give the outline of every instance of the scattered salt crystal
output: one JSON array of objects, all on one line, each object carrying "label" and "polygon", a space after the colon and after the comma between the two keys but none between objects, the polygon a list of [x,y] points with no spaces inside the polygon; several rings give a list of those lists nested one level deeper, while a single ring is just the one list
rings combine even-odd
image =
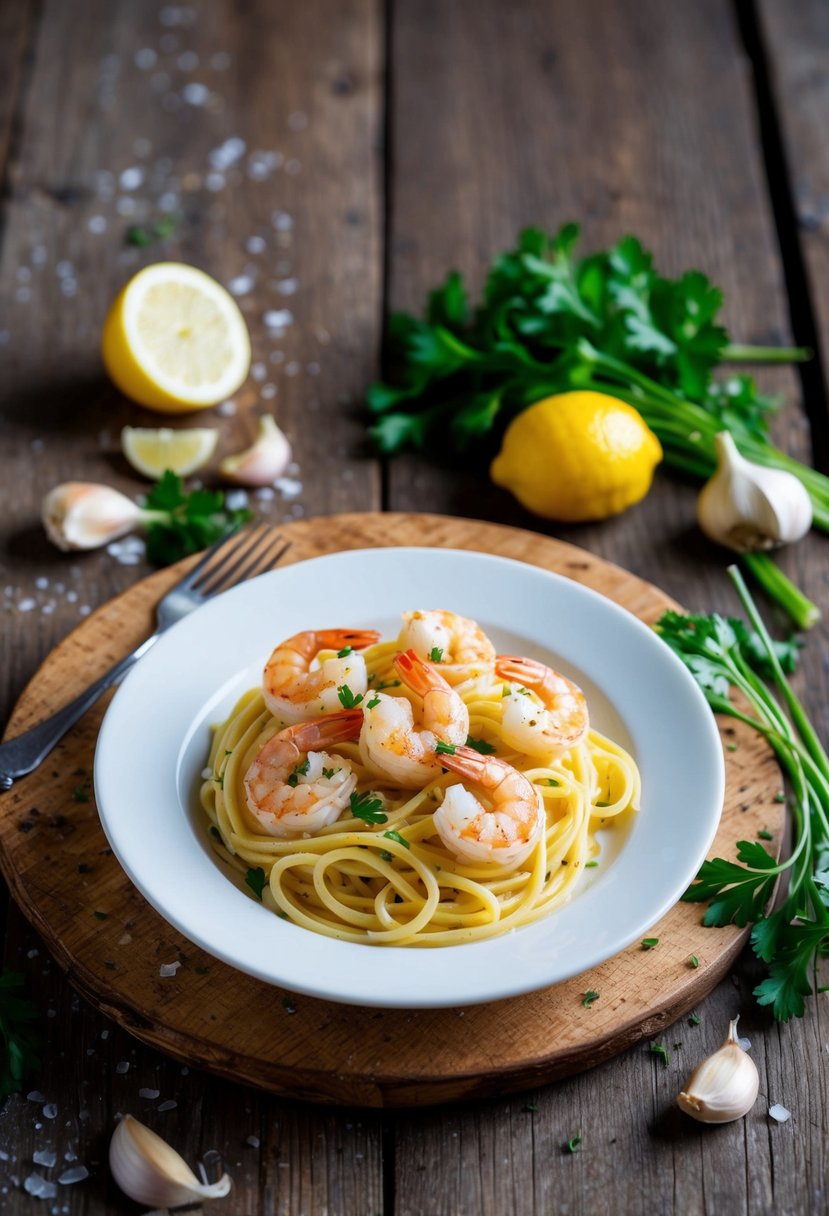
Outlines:
[{"label": "scattered salt crystal", "polygon": [[77,280],[66,278],[61,281],[60,288],[61,292],[64,296],[69,298],[74,297],[77,293]]},{"label": "scattered salt crystal", "polygon": [[31,282],[32,274],[30,267],[23,265],[25,266],[19,266],[16,271],[16,277],[19,282]]},{"label": "scattered salt crystal", "polygon": [[206,188],[212,192],[217,192],[223,189],[225,184],[225,179],[223,174],[216,172],[212,172],[207,174],[204,180]]},{"label": "scattered salt crystal", "polygon": [[169,1099],[162,1102],[158,1105],[157,1110],[160,1114],[171,1110],[177,1108],[177,1101]]},{"label": "scattered salt crystal", "polygon": [[74,275],[74,267],[72,263],[63,259],[57,263],[55,268],[55,272],[58,278],[73,277]]},{"label": "scattered salt crystal", "polygon": [[312,361],[307,364],[306,370],[308,374],[312,376],[317,376],[320,374],[321,368],[320,364],[316,361]]},{"label": "scattered salt crystal", "polygon": [[[228,510],[233,510],[244,509],[247,505],[249,500],[247,492],[242,489],[229,491],[225,495],[225,505]],[[209,776],[212,776],[212,770],[205,770]]]},{"label": "scattered salt crystal", "polygon": [[48,1103],[43,1106],[42,1111],[45,1118],[52,1119],[56,1118],[58,1111],[58,1107],[56,1103]]},{"label": "scattered salt crystal", "polygon": [[232,400],[226,400],[217,407],[217,413],[223,416],[233,416],[236,414],[237,410],[236,402]]},{"label": "scattered salt crystal", "polygon": [[119,183],[121,188],[125,190],[130,191],[137,189],[144,182],[144,172],[142,168],[138,166],[133,166],[122,171],[119,177]]},{"label": "scattered salt crystal", "polygon": [[295,376],[300,372],[301,368],[300,364],[296,361],[289,361],[285,367],[285,375],[289,377]]},{"label": "scattered salt crystal", "polygon": [[58,1183],[62,1185],[70,1185],[85,1180],[89,1175],[89,1170],[82,1164],[70,1168],[62,1173],[58,1178]]},{"label": "scattered salt crystal", "polygon": [[266,242],[263,237],[255,235],[248,238],[245,244],[246,251],[252,254],[259,254],[265,251],[266,247]]},{"label": "scattered salt crystal", "polygon": [[175,192],[168,191],[161,195],[158,201],[159,210],[169,213],[175,211],[179,204],[179,199]]},{"label": "scattered salt crystal", "polygon": [[27,952],[27,959],[33,959],[39,956],[39,951],[37,948],[33,948]]},{"label": "scattered salt crystal", "polygon": [[55,605],[53,601],[50,601],[43,605],[41,610],[43,615],[51,615],[54,613]]},{"label": "scattered salt crystal", "polygon": [[149,70],[153,68],[157,61],[157,55],[154,49],[148,47],[144,47],[136,51],[134,57],[134,62],[137,67],[142,70]]},{"label": "scattered salt crystal", "polygon": [[57,1187],[55,1183],[48,1181],[38,1174],[33,1172],[25,1180],[23,1184],[23,1189],[32,1196],[38,1198],[47,1199],[56,1197],[57,1193]]},{"label": "scattered salt crystal", "polygon": [[254,283],[253,277],[249,275],[239,275],[232,279],[228,284],[228,288],[232,294],[239,296],[247,294],[253,289]]},{"label": "scattered salt crystal", "polygon": [[66,599],[68,603],[73,603],[77,602],[78,598],[78,593],[73,590],[69,590],[66,594]]},{"label": "scattered salt crystal", "polygon": [[50,1168],[56,1164],[57,1158],[57,1154],[52,1150],[36,1150],[33,1154],[32,1159],[34,1164]]},{"label": "scattered salt crystal", "polygon": [[77,1160],[77,1155],[73,1151],[69,1150],[64,1154],[64,1161],[69,1162],[73,1162]]},{"label": "scattered salt crystal", "polygon": [[264,384],[261,390],[261,394],[262,399],[269,400],[274,398],[277,394],[277,386],[272,383]]},{"label": "scattered salt crystal", "polygon": [[278,231],[287,231],[292,229],[294,222],[292,217],[289,213],[282,211],[273,211],[271,218],[271,222],[274,228]]},{"label": "scattered salt crystal", "polygon": [[49,582],[48,578],[43,576],[36,578],[35,585],[38,589],[43,590],[49,587]]},{"label": "scattered salt crystal", "polygon": [[746,1037],[738,1037],[737,1041],[739,1046],[746,1052],[749,1052],[751,1049],[751,1040]]},{"label": "scattered salt crystal", "polygon": [[266,326],[270,329],[283,329],[292,324],[294,318],[292,312],[287,309],[272,309],[266,311],[263,315],[263,320]]},{"label": "scattered salt crystal", "polygon": [[270,362],[277,365],[285,361],[285,355],[283,351],[279,350],[271,351],[270,357]]},{"label": "scattered salt crystal", "polygon": [[108,1040],[110,1032],[107,1028],[101,1031],[100,1036],[101,1040],[104,1041]]},{"label": "scattered salt crystal", "polygon": [[260,362],[256,362],[251,367],[250,372],[251,378],[255,381],[263,381],[266,377],[267,373],[267,369],[264,363]]},{"label": "scattered salt crystal", "polygon": [[252,1135],[246,1138],[245,1143],[253,1148],[259,1148],[261,1143],[260,1138],[254,1135]]},{"label": "scattered salt crystal", "polygon": [[155,1099],[159,1097],[160,1091],[154,1088],[143,1087],[139,1089],[139,1097],[146,1099]]},{"label": "scattered salt crystal", "polygon": [[23,613],[30,611],[36,606],[36,601],[32,598],[27,597],[19,601],[17,606],[19,611]]},{"label": "scattered salt crystal", "polygon": [[81,1108],[78,1113],[78,1118],[81,1122],[85,1122],[89,1120],[90,1116],[90,1112],[88,1108]]},{"label": "scattered salt crystal", "polygon": [[30,288],[26,286],[21,286],[16,289],[15,294],[15,298],[18,302],[23,303],[29,302],[33,296]]},{"label": "scattered salt crystal", "polygon": [[5,1161],[9,1161],[9,1154],[1,1149],[0,1151],[0,1160]]},{"label": "scattered salt crystal", "polygon": [[116,211],[121,216],[130,216],[135,214],[136,210],[136,204],[133,198],[127,196],[118,198],[116,205]]},{"label": "scattered salt crystal", "polygon": [[117,1074],[122,1075],[126,1074],[129,1071],[130,1065],[129,1061],[121,1060],[116,1065],[115,1070]]},{"label": "scattered salt crystal", "polygon": [[140,537],[130,536],[110,543],[107,547],[107,553],[122,565],[136,565],[143,559],[146,549],[144,540]]},{"label": "scattered salt crystal", "polygon": [[174,34],[165,34],[160,38],[159,43],[160,48],[164,54],[171,54],[177,51],[179,46],[179,40]]},{"label": "scattered salt crystal", "polygon": [[210,152],[208,158],[211,167],[220,171],[224,171],[236,163],[245,153],[247,146],[244,140],[238,137],[231,137]]},{"label": "scattered salt crystal", "polygon": [[44,448],[44,441],[41,439],[33,439],[30,444],[30,447],[33,452],[41,452]]},{"label": "scattered salt crystal", "polygon": [[181,71],[193,71],[199,66],[199,58],[197,53],[192,50],[186,50],[177,58],[177,65]]},{"label": "scattered salt crystal", "polygon": [[88,222],[88,229],[91,234],[101,234],[107,231],[107,219],[102,215],[95,215],[90,218]]},{"label": "scattered salt crystal", "polygon": [[212,779],[213,771],[211,767],[205,767],[201,772],[201,778],[204,780],[208,780]]},{"label": "scattered salt crystal", "polygon": [[159,975],[164,978],[174,976],[176,975],[177,971],[181,966],[181,961],[176,961],[170,964],[162,964],[159,969]]},{"label": "scattered salt crystal", "polygon": [[42,244],[34,245],[31,252],[31,261],[34,266],[39,267],[44,266],[48,259],[48,250],[46,246]]},{"label": "scattered salt crystal", "polygon": [[207,86],[202,83],[196,82],[189,82],[182,90],[182,96],[187,103],[196,106],[204,105],[209,96],[209,90]]},{"label": "scattered salt crystal", "polygon": [[299,111],[295,111],[288,116],[288,127],[294,131],[299,131],[305,129],[308,124],[308,119],[306,113]]},{"label": "scattered salt crystal", "polygon": [[4,346],[7,345],[10,339],[10,334],[8,330],[0,331],[0,346]]},{"label": "scattered salt crystal", "polygon": [[780,1123],[785,1123],[791,1116],[791,1112],[786,1108],[780,1104],[774,1104],[769,1108],[768,1113],[771,1118]]},{"label": "scattered salt crystal", "polygon": [[277,282],[276,290],[283,295],[292,295],[296,293],[298,286],[298,280],[295,278],[287,278]]},{"label": "scattered salt crystal", "polygon": [[258,501],[265,502],[271,502],[275,496],[273,489],[269,487],[263,487],[256,491],[255,496]]},{"label": "scattered salt crystal", "polygon": [[287,477],[280,477],[274,483],[276,488],[284,498],[289,499],[295,498],[302,493],[303,487],[302,483],[298,480]]}]

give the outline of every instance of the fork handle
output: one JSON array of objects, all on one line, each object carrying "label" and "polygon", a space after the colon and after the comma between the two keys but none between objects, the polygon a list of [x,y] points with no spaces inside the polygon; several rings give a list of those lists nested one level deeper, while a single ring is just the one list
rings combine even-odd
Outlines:
[{"label": "fork handle", "polygon": [[139,658],[151,648],[160,635],[158,630],[100,677],[76,698],[39,724],[13,739],[0,744],[0,790],[8,790],[14,781],[37,768],[62,737],[98,699],[104,691],[120,680]]}]

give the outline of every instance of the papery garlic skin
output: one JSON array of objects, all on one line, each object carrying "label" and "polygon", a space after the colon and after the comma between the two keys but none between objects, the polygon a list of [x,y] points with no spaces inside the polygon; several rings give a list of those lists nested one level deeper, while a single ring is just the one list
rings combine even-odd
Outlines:
[{"label": "papery garlic skin", "polygon": [[769,468],[749,461],[740,454],[730,434],[724,431],[715,437],[719,466],[698,496],[697,516],[700,527],[711,540],[740,553],[763,551],[801,539],[811,527],[813,511],[808,492],[798,478],[784,470]]},{"label": "papery garlic skin", "polygon": [[260,417],[257,437],[252,446],[241,453],[224,458],[219,465],[219,473],[226,480],[243,486],[260,487],[271,485],[285,470],[291,459],[291,447],[286,437],[270,415]]},{"label": "papery garlic skin", "polygon": [[163,1209],[180,1206],[227,1195],[232,1185],[232,1179],[225,1173],[217,1183],[209,1185],[200,1183],[181,1156],[163,1139],[130,1115],[126,1115],[117,1125],[110,1142],[109,1163],[113,1177],[123,1192],[136,1202]]},{"label": "papery garlic skin", "polygon": [[749,1112],[756,1101],[759,1090],[759,1075],[754,1062],[739,1044],[736,1032],[738,1017],[730,1022],[728,1034],[722,1046],[698,1066],[687,1080],[685,1088],[677,1097],[677,1103],[683,1111],[698,1121],[706,1123],[725,1123],[741,1118]]},{"label": "papery garlic skin", "polygon": [[102,484],[69,482],[57,486],[45,496],[41,509],[42,522],[51,542],[64,551],[97,548],[133,530],[141,520],[142,510],[131,500],[116,490]]}]

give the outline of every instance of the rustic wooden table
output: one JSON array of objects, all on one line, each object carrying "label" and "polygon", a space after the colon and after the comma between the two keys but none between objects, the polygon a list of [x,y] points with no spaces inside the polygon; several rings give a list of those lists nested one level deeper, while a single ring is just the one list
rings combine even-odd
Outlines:
[{"label": "rustic wooden table", "polygon": [[[426,290],[455,265],[479,285],[486,262],[524,226],[581,219],[589,246],[603,246],[629,230],[642,236],[668,272],[699,265],[725,289],[727,325],[740,341],[813,344],[818,357],[801,371],[763,372],[763,385],[787,397],[775,431],[782,446],[825,469],[829,445],[821,354],[829,338],[829,153],[829,10],[817,0],[699,0],[695,5],[578,0],[323,0],[188,3],[10,0],[0,10],[0,166],[3,172],[1,346],[3,372],[0,709],[3,721],[39,662],[89,611],[149,571],[138,554],[63,556],[48,545],[37,521],[40,497],[59,480],[104,480],[134,495],[142,488],[118,453],[120,426],[158,424],[105,383],[97,347],[107,303],[136,268],[161,256],[199,264],[235,290],[252,332],[255,364],[234,405],[210,416],[228,449],[243,447],[262,408],[273,410],[293,442],[298,469],[278,493],[254,498],[256,513],[275,522],[340,511],[431,510],[504,522],[563,537],[652,581],[693,610],[735,610],[721,557],[693,528],[694,487],[660,476],[643,505],[602,525],[559,528],[530,517],[483,479],[407,457],[385,466],[369,453],[359,400],[377,372],[384,316],[395,308],[419,308]],[[221,1155],[236,1187],[216,1212],[411,1215],[588,1213],[610,1201],[622,1213],[818,1213],[826,1210],[826,997],[812,999],[803,1020],[779,1027],[752,1002],[753,967],[747,958],[699,1008],[699,1027],[676,1024],[668,1067],[642,1046],[571,1080],[509,1099],[435,1109],[381,1112],[301,1106],[192,1071],[141,1045],[80,999],[12,904],[5,917],[5,964],[23,971],[44,1017],[42,1103],[12,1095],[0,1115],[0,1209],[11,1212],[110,1213],[133,1211],[109,1179],[105,1156],[116,1113],[130,1110],[177,1144],[191,1161]],[[672,1104],[690,1065],[719,1042],[726,1019],[739,1009],[761,1073],[761,1100],[747,1120],[715,1130],[678,1116]],[[803,696],[823,737],[829,733],[826,625],[809,636]],[[826,611],[826,540],[813,536],[783,557],[784,568]],[[22,1191],[36,1151],[89,1170],[46,1201]],[[143,250],[124,244],[128,226],[179,216],[171,237]],[[765,1114],[775,1100],[793,1111],[784,1125]],[[562,1147],[580,1130],[580,1152]]]}]

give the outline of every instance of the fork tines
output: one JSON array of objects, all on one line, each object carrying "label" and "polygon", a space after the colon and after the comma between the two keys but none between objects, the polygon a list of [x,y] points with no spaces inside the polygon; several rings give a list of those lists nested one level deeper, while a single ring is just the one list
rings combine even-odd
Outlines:
[{"label": "fork tines", "polygon": [[241,582],[255,574],[262,573],[276,565],[291,545],[265,521],[224,538],[211,547],[190,574],[189,586],[204,596],[208,596]]}]

